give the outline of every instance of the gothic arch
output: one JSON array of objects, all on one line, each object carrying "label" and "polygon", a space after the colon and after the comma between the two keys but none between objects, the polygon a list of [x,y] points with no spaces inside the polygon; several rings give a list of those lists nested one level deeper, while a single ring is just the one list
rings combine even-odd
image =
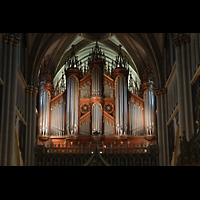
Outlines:
[{"label": "gothic arch", "polygon": [[[55,60],[54,61],[54,65],[57,64],[55,61],[58,62],[65,50],[66,50],[77,35],[77,33],[70,33],[72,34],[64,33],[43,33],[37,35],[32,48],[29,59],[29,69],[27,79],[28,85],[32,85],[37,87],[38,75],[40,68],[41,61],[42,61],[46,53],[53,44],[59,39],[63,39],[63,41],[58,48],[53,50],[54,54],[53,56],[52,54],[51,61]],[[163,71],[161,67],[162,65],[162,59],[160,51],[157,42],[153,33],[141,34],[143,33],[132,33],[124,34],[120,33],[115,35],[118,36],[122,39],[122,43],[125,47],[125,49],[127,45],[127,41],[124,36],[129,37],[132,42],[137,41],[141,46],[146,53],[154,74],[154,80],[156,87],[160,87],[165,84],[164,83],[163,76],[164,78],[164,69]],[[57,66],[51,66],[52,71],[55,72],[56,71],[52,69],[56,67]],[[129,52],[134,49],[130,47],[130,48]],[[132,51],[132,56],[134,53],[134,51],[133,53]]]}]

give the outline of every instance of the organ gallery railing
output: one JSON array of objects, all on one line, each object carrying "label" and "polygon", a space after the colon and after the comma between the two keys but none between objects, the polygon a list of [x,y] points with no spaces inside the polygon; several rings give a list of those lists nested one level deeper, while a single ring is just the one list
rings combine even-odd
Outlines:
[{"label": "organ gallery railing", "polygon": [[[149,145],[149,146],[143,145],[145,144],[132,145],[110,144],[110,146],[105,146],[103,142],[97,146],[101,155],[106,161],[109,165],[116,166],[158,166],[158,147]],[[35,164],[37,166],[80,166],[87,162],[94,152],[95,145],[93,143],[88,146],[81,145],[77,146],[73,145],[75,144],[70,145],[64,144],[66,145],[49,145],[45,146],[45,145],[36,146],[35,150],[36,155]]]}]

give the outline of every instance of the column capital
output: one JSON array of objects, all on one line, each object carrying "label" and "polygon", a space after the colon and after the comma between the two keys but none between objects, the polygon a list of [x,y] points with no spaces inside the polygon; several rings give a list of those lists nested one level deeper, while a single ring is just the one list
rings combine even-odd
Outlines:
[{"label": "column capital", "polygon": [[29,93],[29,87],[28,85],[25,89],[25,92],[28,93]]},{"label": "column capital", "polygon": [[8,43],[8,35],[5,34],[3,37],[3,42]]},{"label": "column capital", "polygon": [[187,44],[185,43],[190,42],[190,33],[182,33],[184,34],[180,34],[177,38],[176,36],[173,40],[173,43],[175,47],[180,46],[182,45],[180,44]]},{"label": "column capital", "polygon": [[162,88],[158,88],[154,90],[155,94],[155,96],[156,96],[167,93],[167,88],[165,87],[160,87]]},{"label": "column capital", "polygon": [[8,44],[11,44],[12,45],[14,40],[14,36],[13,35],[9,35],[8,38]]},{"label": "column capital", "polygon": [[173,43],[175,47],[180,46],[181,46],[180,38],[178,37],[177,37],[173,39]]},{"label": "column capital", "polygon": [[187,34],[182,34],[179,36],[181,44],[187,44],[185,43],[190,42],[190,34],[186,33]]},{"label": "column capital", "polygon": [[20,38],[16,37],[15,36],[13,46],[19,47],[20,43],[21,43]]},{"label": "column capital", "polygon": [[39,88],[34,87],[33,90],[33,95],[36,95],[37,97],[38,89]]},{"label": "column capital", "polygon": [[32,94],[37,95],[38,89],[38,88],[28,85],[25,89],[25,92],[28,93]]}]

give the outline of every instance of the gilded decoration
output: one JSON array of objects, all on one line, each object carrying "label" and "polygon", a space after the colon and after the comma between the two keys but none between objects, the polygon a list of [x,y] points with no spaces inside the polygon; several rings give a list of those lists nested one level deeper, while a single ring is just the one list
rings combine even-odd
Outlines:
[{"label": "gilded decoration", "polygon": [[180,44],[187,44],[185,43],[190,42],[190,34],[188,33],[183,33],[185,34],[180,34],[178,37],[174,38],[173,43],[175,47],[180,46],[182,45]]},{"label": "gilded decoration", "polygon": [[111,88],[113,88],[114,84],[114,80],[109,77],[108,76],[104,74],[103,84],[105,84]]},{"label": "gilded decoration", "polygon": [[161,88],[159,88],[154,90],[155,94],[155,96],[156,96],[167,93],[167,88],[163,87]]},{"label": "gilded decoration", "polygon": [[65,103],[65,100],[62,94],[60,97],[56,99],[52,102],[51,103],[51,107],[54,107],[55,109],[56,105],[59,105],[59,107],[61,103]]},{"label": "gilded decoration", "polygon": [[114,105],[111,103],[106,103],[108,104],[104,104],[104,111],[108,113],[108,114],[112,114],[114,110]]},{"label": "gilded decoration", "polygon": [[80,127],[84,124],[90,123],[91,121],[90,116],[90,112],[87,113],[81,117],[80,116],[79,121]]},{"label": "gilded decoration", "polygon": [[82,103],[80,106],[80,110],[82,114],[84,114],[90,111],[90,104],[88,103]]}]

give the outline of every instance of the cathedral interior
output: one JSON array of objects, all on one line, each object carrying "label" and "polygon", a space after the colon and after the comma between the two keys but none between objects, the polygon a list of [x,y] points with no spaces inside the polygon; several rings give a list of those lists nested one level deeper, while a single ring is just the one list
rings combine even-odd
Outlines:
[{"label": "cathedral interior", "polygon": [[200,56],[200,33],[195,33],[0,33],[0,166],[7,166],[200,166],[200,161]]}]

